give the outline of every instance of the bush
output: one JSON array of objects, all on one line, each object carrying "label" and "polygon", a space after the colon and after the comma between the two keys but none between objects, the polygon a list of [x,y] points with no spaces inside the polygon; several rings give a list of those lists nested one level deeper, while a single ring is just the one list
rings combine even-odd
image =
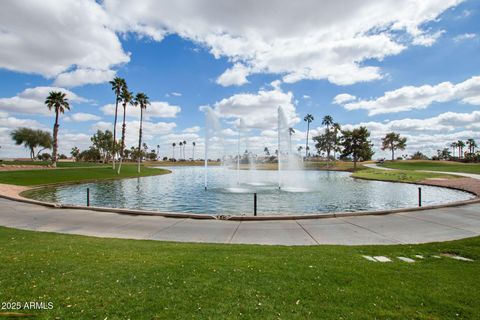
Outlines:
[{"label": "bush", "polygon": [[425,155],[419,151],[418,151],[412,155],[411,159],[414,160],[428,160],[429,158]]},{"label": "bush", "polygon": [[48,153],[45,153],[41,154],[38,158],[40,159],[38,160],[47,161],[51,159],[51,155]]},{"label": "bush", "polygon": [[463,161],[469,163],[473,163],[480,162],[480,153],[478,152],[476,153],[466,153],[464,158]]}]

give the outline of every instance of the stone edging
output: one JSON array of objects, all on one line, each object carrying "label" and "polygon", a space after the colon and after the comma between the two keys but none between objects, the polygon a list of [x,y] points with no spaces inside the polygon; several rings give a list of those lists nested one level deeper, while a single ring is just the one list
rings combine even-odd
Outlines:
[{"label": "stone edging", "polygon": [[[1,198],[53,208],[75,209],[96,211],[130,215],[157,216],[172,218],[215,220],[248,221],[288,220],[300,220],[311,219],[334,218],[371,215],[383,215],[443,208],[454,207],[470,204],[480,203],[480,199],[479,195],[472,191],[452,186],[441,186],[424,182],[412,182],[390,181],[371,179],[364,180],[373,180],[385,182],[402,183],[407,183],[419,185],[425,185],[438,187],[457,190],[470,193],[476,196],[472,199],[437,205],[386,210],[372,211],[342,212],[298,215],[268,215],[264,216],[242,215],[223,215],[201,214],[174,212],[167,212],[120,208],[99,207],[62,204],[40,201],[23,197],[20,193],[38,188],[29,188],[13,195],[0,194]],[[364,179],[360,178],[353,177],[356,179]]]}]

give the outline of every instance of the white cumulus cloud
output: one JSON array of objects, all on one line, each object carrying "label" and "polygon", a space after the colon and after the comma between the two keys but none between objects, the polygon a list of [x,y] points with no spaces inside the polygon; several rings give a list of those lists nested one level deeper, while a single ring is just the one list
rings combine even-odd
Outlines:
[{"label": "white cumulus cloud", "polygon": [[238,63],[231,68],[227,70],[221,75],[218,78],[216,82],[221,85],[224,86],[230,86],[234,85],[239,86],[248,83],[247,77],[249,73],[249,69],[242,64]]},{"label": "white cumulus cloud", "polygon": [[439,103],[457,100],[467,104],[480,105],[480,76],[475,76],[457,84],[449,82],[443,82],[436,85],[411,86],[407,86],[391,91],[385,92],[383,96],[369,100],[359,100],[352,102],[347,101],[342,106],[348,110],[356,110],[360,109],[367,110],[370,116],[379,114],[394,113],[418,109],[424,109],[434,103]]},{"label": "white cumulus cloud", "polygon": [[57,87],[35,87],[26,89],[14,97],[4,98],[0,98],[0,110],[13,113],[26,114],[30,114],[51,115],[52,111],[49,111],[44,102],[50,91],[60,91],[66,93],[66,96],[70,103],[76,103],[87,102],[87,100],[66,89]]},{"label": "white cumulus cloud", "polygon": [[[172,105],[168,104],[170,103],[159,101],[154,101],[149,105],[148,105],[146,110],[144,110],[144,115],[145,119],[154,118],[172,118],[176,117],[181,110],[180,106]],[[139,118],[140,116],[140,111],[139,107],[135,107],[131,105],[127,105],[127,111],[126,115],[129,119],[130,117]],[[115,115],[115,104],[108,104],[101,107],[101,111],[106,115]],[[123,114],[123,107],[120,102],[118,108],[118,114],[120,118]]]},{"label": "white cumulus cloud", "polygon": [[278,106],[282,107],[291,125],[300,121],[296,114],[296,109],[293,100],[293,95],[290,91],[286,93],[278,89],[267,91],[262,89],[256,93],[244,93],[236,94],[230,97],[222,99],[214,104],[214,111],[222,118],[237,120],[243,120],[244,126],[248,128],[265,129],[276,126],[277,120]]},{"label": "white cumulus cloud", "polygon": [[337,104],[343,104],[347,102],[353,101],[357,99],[356,97],[350,94],[344,93],[343,94],[339,94],[335,96],[332,102],[332,103]]},{"label": "white cumulus cloud", "polygon": [[444,32],[433,27],[427,30],[422,29],[424,23],[437,20],[444,11],[459,4],[462,0],[425,0],[421,1],[371,0],[358,1],[354,0],[326,1],[308,0],[294,2],[286,0],[242,1],[189,0],[169,1],[141,0],[133,2],[113,0],[105,0],[104,7],[111,20],[110,26],[120,32],[133,32],[160,41],[167,34],[177,34],[209,49],[216,58],[225,57],[234,65],[217,79],[221,85],[239,85],[247,82],[247,74],[264,73],[281,74],[285,82],[293,82],[305,79],[326,79],[333,83],[344,85],[383,78],[381,68],[369,65],[367,61],[372,59],[381,60],[385,57],[398,54],[411,45],[431,45]]},{"label": "white cumulus cloud", "polygon": [[107,82],[114,78],[116,73],[112,70],[81,69],[75,69],[77,70],[62,73],[57,76],[54,82],[54,85],[66,87],[71,87],[80,86],[86,84],[97,84]]},{"label": "white cumulus cloud", "polygon": [[130,61],[129,55],[125,53],[117,36],[113,30],[107,26],[111,20],[99,3],[91,0],[78,1],[74,0],[50,1],[24,0],[20,1],[3,1],[1,5],[0,16],[1,25],[0,30],[0,68],[22,72],[39,74],[49,78],[59,76],[55,85],[73,86],[88,83],[97,83],[101,80],[105,80],[107,74],[112,75],[111,67]]},{"label": "white cumulus cloud", "polygon": [[68,116],[65,119],[65,121],[83,122],[90,121],[96,121],[101,120],[101,117],[93,114],[87,113],[78,112]]}]

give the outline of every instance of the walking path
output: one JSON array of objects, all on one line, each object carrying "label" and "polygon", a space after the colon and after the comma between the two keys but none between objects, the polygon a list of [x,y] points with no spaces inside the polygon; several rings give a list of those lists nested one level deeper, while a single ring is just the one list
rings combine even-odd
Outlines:
[{"label": "walking path", "polygon": [[29,230],[115,238],[141,239],[189,242],[229,243],[281,245],[306,245],[329,244],[355,245],[368,244],[409,244],[452,240],[480,235],[480,203],[444,208],[391,214],[299,220],[265,221],[231,221],[172,218],[157,216],[137,216],[77,209],[52,208],[0,198],[0,226]]}]

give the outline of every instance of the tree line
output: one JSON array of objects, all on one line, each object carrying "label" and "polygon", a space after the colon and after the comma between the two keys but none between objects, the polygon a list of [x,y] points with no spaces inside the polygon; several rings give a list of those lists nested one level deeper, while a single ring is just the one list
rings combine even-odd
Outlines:
[{"label": "tree line", "polygon": [[[123,160],[137,161],[137,170],[140,174],[142,158],[158,159],[159,147],[157,144],[157,150],[150,150],[146,144],[142,144],[143,116],[150,102],[148,96],[142,92],[135,94],[129,90],[125,79],[116,76],[110,83],[115,96],[115,108],[113,126],[113,131],[104,131],[98,130],[91,139],[92,145],[88,150],[80,151],[76,146],[72,149],[71,153],[74,158],[89,161],[96,161],[100,160],[104,162],[112,161],[112,169],[120,173]],[[325,151],[328,161],[337,158],[336,153],[340,154],[339,159],[353,159],[355,169],[358,161],[370,160],[374,154],[368,129],[363,126],[349,130],[342,129],[340,124],[336,123],[330,115],[325,115],[322,120],[322,124],[325,128],[324,132],[313,137],[318,155]],[[45,154],[40,154],[43,150],[52,149],[51,162],[55,167],[58,159],[58,147],[59,115],[71,109],[65,93],[58,91],[51,91],[45,101],[45,105],[56,114],[53,129],[53,137],[49,132],[27,128],[19,128],[11,132],[11,136],[17,145],[23,145],[29,149],[31,159],[48,158]],[[474,139],[469,139],[465,142],[460,140],[450,144],[452,153],[448,147],[437,151],[437,155],[433,159],[461,160],[466,161],[480,161],[480,154],[474,150],[478,147]],[[125,142],[127,106],[140,107],[140,113],[138,139],[138,146],[126,149]],[[407,139],[394,132],[389,132],[382,139],[381,150],[390,150],[392,162],[395,159],[395,150],[405,150]],[[311,156],[309,144],[310,125],[314,120],[313,115],[308,114],[303,118],[307,125],[305,152],[306,160]],[[121,138],[117,142],[117,128],[119,105],[123,108]],[[188,159],[185,153],[187,141],[178,142],[180,160]],[[175,153],[177,143],[172,142],[172,162],[177,160]],[[196,143],[192,141],[192,159],[195,159],[195,149]],[[292,136],[296,131],[292,128],[288,128],[291,143]],[[425,156],[418,151],[414,156],[418,158]],[[303,152],[303,146],[298,146],[298,153]],[[119,159],[117,167],[115,161]]]},{"label": "tree line", "polygon": [[[142,142],[143,130],[143,120],[144,112],[150,104],[149,98],[144,92],[133,93],[129,89],[125,79],[116,76],[110,83],[115,96],[115,111],[112,131],[108,130],[104,131],[98,130],[91,138],[92,146],[82,151],[77,147],[72,148],[71,154],[76,160],[112,162],[112,168],[120,175],[122,162],[126,160],[137,161],[137,170],[140,174],[142,159],[157,160],[159,152],[160,145],[155,149],[149,150],[148,146]],[[56,114],[52,132],[53,136],[50,132],[23,127],[16,129],[10,133],[12,139],[18,145],[23,145],[30,150],[30,159],[51,160],[51,166],[56,167],[59,158],[66,158],[66,155],[58,155],[59,121],[59,115],[70,109],[70,105],[65,93],[60,91],[50,91],[45,101],[46,106]],[[126,117],[129,106],[140,108],[138,143],[137,147],[126,148],[125,144],[126,124]],[[117,139],[117,125],[119,113],[119,105],[123,112],[122,116],[121,137],[119,142]],[[186,141],[182,141],[179,144],[184,160]],[[192,158],[194,160],[196,143],[192,142],[193,147]],[[47,149],[52,149],[52,154],[40,153]],[[175,143],[173,143],[173,160],[175,160]],[[118,166],[115,162],[118,157]]]}]

